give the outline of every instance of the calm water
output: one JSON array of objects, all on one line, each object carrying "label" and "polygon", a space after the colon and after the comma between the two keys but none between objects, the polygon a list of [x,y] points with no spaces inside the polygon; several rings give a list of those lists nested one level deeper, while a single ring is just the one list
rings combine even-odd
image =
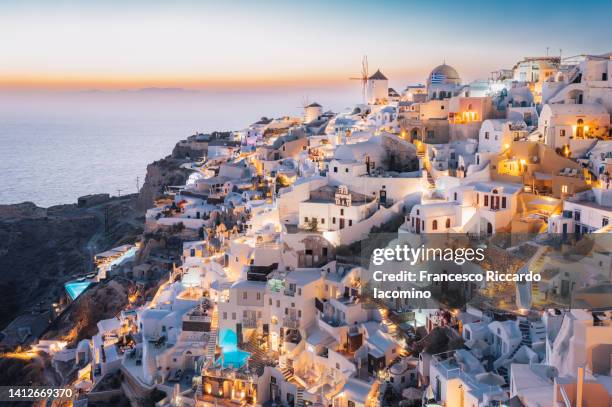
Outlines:
[{"label": "calm water", "polygon": [[92,193],[107,192],[114,195],[137,192],[137,180],[141,186],[146,172],[146,165],[169,154],[176,142],[198,131],[227,130],[239,130],[263,116],[274,117],[289,114],[298,114],[304,97],[322,104],[327,109],[340,110],[359,100],[359,88],[291,90],[269,92],[236,92],[214,93],[192,92],[146,92],[55,94],[38,95],[28,94],[0,95],[0,204],[31,201],[41,206],[75,202],[79,196]]}]

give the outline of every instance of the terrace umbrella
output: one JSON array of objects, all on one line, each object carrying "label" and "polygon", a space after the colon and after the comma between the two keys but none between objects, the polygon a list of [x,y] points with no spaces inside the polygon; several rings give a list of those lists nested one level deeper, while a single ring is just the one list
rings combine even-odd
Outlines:
[{"label": "terrace umbrella", "polygon": [[501,386],[505,384],[505,379],[501,376],[492,372],[484,372],[486,373],[481,373],[476,375],[475,377],[476,379],[479,383],[491,386]]},{"label": "terrace umbrella", "polygon": [[405,389],[402,392],[402,397],[406,399],[412,400],[416,400],[421,399],[423,392],[420,390],[416,388],[412,387]]}]

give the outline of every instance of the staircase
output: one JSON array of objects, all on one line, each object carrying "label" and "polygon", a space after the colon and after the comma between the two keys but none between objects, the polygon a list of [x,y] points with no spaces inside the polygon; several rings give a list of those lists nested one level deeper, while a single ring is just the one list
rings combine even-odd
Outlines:
[{"label": "staircase", "polygon": [[524,345],[530,347],[532,346],[532,341],[529,322],[526,320],[519,320],[519,329],[521,332],[522,338],[521,342],[521,346]]},{"label": "staircase", "polygon": [[249,364],[249,368],[253,367],[257,369],[258,374],[261,374],[263,372],[265,365],[263,362],[266,356],[265,352],[259,346],[257,342],[257,334],[254,332],[250,337],[248,341],[243,344],[242,349],[250,353]]},{"label": "staircase", "polygon": [[301,386],[298,386],[297,388],[297,392],[296,407],[304,407],[304,392],[305,388]]},{"label": "staircase", "polygon": [[204,355],[204,359],[209,361],[213,361],[214,359],[216,348],[218,332],[218,312],[216,308],[215,308],[212,315],[211,321],[211,325],[209,334],[209,338],[206,349]]},{"label": "staircase", "polygon": [[507,385],[509,384],[509,377],[508,364],[520,349],[524,346],[530,347],[530,349],[532,345],[531,328],[530,323],[525,319],[519,319],[519,328],[522,337],[521,341],[514,349],[505,359],[502,365],[497,368],[497,373],[502,376],[505,380]]},{"label": "staircase", "polygon": [[294,377],[294,373],[292,368],[283,368],[281,371],[282,374],[285,381],[288,382]]},{"label": "staircase", "polygon": [[435,181],[432,176],[430,172],[428,170],[427,172],[427,177],[428,187],[431,191],[431,189],[435,189]]},{"label": "staircase", "polygon": [[497,369],[497,373],[501,376],[503,377],[506,382],[506,385],[509,385],[509,374],[508,370],[506,366],[501,366],[501,367]]}]

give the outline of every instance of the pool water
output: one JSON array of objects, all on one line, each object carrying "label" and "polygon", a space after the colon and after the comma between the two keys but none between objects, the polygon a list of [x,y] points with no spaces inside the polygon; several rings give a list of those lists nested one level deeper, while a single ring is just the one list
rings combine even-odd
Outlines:
[{"label": "pool water", "polygon": [[72,281],[74,282],[69,282],[65,284],[65,288],[72,301],[73,301],[85,291],[93,282],[87,281],[80,282],[78,281]]},{"label": "pool water", "polygon": [[215,362],[225,368],[230,367],[237,368],[241,368],[247,361],[250,355],[249,353],[241,350],[237,347],[237,335],[233,330],[225,328],[220,331],[219,342],[221,349],[222,356]]}]

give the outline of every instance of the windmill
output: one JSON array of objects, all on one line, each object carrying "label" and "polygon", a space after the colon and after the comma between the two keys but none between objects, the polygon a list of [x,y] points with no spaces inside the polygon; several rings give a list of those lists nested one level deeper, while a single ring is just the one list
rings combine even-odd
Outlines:
[{"label": "windmill", "polygon": [[302,96],[301,106],[298,106],[298,108],[304,109],[310,104],[308,96],[304,96],[303,98]]},{"label": "windmill", "polygon": [[362,61],[361,76],[359,77],[352,77],[348,79],[353,80],[360,80],[362,83],[362,95],[364,103],[365,103],[366,99],[366,87],[368,79],[368,64],[367,55],[364,55]]},{"label": "windmill", "polygon": [[302,97],[301,106],[298,106],[297,108],[302,110],[302,116],[305,117],[306,108],[307,108],[309,104],[309,100],[308,96],[304,96]]}]

